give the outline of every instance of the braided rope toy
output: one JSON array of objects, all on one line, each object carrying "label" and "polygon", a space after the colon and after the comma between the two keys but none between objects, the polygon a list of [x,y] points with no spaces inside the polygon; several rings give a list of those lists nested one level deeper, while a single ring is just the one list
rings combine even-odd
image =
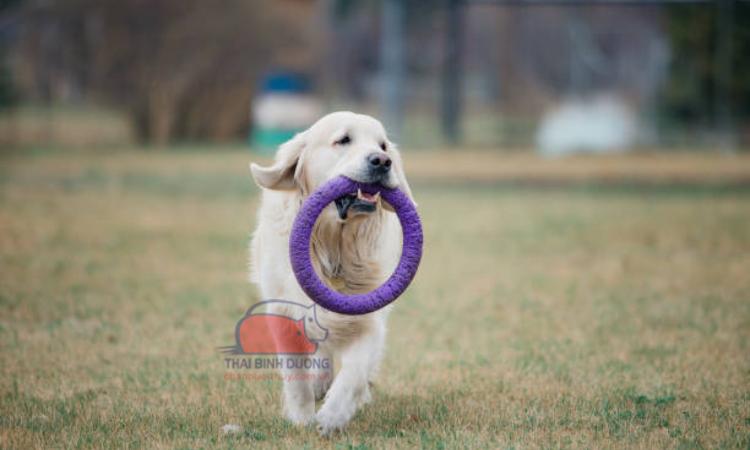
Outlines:
[{"label": "braided rope toy", "polygon": [[[298,282],[304,291],[311,299],[324,308],[341,314],[352,315],[366,314],[385,307],[403,293],[414,278],[422,256],[423,238],[422,226],[413,202],[402,191],[385,187],[379,184],[360,183],[343,176],[339,176],[326,183],[313,193],[303,204],[294,222],[290,237],[290,256],[292,268]],[[348,295],[340,293],[328,287],[322,282],[313,268],[310,252],[310,241],[314,225],[318,217],[327,205],[340,197],[357,191],[357,188],[368,194],[380,193],[382,198],[393,207],[401,224],[403,236],[403,248],[399,262],[393,274],[378,288],[368,293]]]}]

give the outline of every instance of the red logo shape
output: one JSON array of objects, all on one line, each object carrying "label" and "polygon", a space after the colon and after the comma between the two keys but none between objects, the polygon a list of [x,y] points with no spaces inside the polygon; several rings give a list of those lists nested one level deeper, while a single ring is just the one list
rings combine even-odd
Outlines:
[{"label": "red logo shape", "polygon": [[[317,351],[318,343],[325,340],[328,334],[328,330],[322,327],[317,320],[315,305],[307,306],[293,302],[278,300],[271,300],[261,302],[253,306],[238,323],[235,330],[236,345],[223,350],[229,353],[240,354],[263,354],[294,355],[313,354]],[[257,312],[261,306],[265,306],[268,312]]]}]

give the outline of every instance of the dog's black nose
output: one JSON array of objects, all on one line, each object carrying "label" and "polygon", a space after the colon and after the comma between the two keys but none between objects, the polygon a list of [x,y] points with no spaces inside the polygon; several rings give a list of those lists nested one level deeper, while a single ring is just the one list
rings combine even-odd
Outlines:
[{"label": "dog's black nose", "polygon": [[367,158],[368,163],[368,167],[371,173],[383,174],[387,173],[390,169],[392,162],[390,158],[386,154],[379,152],[370,154]]}]

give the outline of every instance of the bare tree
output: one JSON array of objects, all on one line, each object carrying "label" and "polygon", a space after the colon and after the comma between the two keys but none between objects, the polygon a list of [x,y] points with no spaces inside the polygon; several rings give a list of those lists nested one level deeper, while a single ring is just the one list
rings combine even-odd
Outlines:
[{"label": "bare tree", "polygon": [[247,128],[249,103],[258,77],[276,64],[296,64],[298,69],[307,69],[314,60],[315,29],[306,25],[313,10],[311,1],[227,0],[218,3],[195,0],[60,0],[26,3],[18,52],[25,72],[26,92],[52,101],[76,91],[88,101],[110,103],[129,112],[138,138],[160,145],[175,139],[230,139]]}]

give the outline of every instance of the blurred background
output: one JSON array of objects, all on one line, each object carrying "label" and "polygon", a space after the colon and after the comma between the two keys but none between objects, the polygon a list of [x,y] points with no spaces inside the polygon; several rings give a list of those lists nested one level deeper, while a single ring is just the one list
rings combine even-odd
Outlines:
[{"label": "blurred background", "polygon": [[244,143],[265,152],[327,111],[347,108],[381,117],[398,143],[415,148],[467,147],[539,152],[548,155],[582,152],[687,149],[734,152],[750,144],[750,2],[728,0],[387,0],[377,1],[317,0],[229,0],[219,5],[193,0],[2,0],[0,12],[0,142],[4,147],[157,146],[191,143]]}]

